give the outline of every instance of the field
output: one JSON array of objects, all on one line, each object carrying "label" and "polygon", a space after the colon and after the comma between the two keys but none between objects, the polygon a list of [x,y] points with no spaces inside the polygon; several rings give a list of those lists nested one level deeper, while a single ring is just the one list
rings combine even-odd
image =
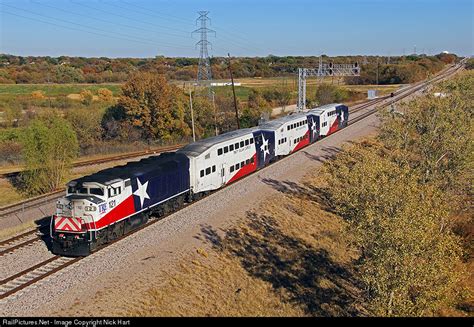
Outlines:
[{"label": "field", "polygon": [[113,92],[114,96],[118,96],[120,93],[120,84],[0,84],[0,98],[6,97],[24,95],[30,95],[34,91],[40,91],[44,92],[44,95],[48,97],[65,96],[72,94],[77,94],[84,89],[89,90],[96,94],[98,89],[103,88],[107,88]]}]

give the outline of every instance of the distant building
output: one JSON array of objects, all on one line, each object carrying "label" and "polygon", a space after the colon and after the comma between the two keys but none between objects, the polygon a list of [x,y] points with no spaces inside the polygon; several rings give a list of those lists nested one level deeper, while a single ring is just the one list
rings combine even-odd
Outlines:
[{"label": "distant building", "polygon": [[376,90],[368,90],[368,99],[374,99],[378,97],[378,91]]},{"label": "distant building", "polygon": [[[230,86],[233,84],[230,82],[213,82],[209,84],[212,86]],[[238,83],[234,82],[234,86],[241,86],[241,83]]]}]

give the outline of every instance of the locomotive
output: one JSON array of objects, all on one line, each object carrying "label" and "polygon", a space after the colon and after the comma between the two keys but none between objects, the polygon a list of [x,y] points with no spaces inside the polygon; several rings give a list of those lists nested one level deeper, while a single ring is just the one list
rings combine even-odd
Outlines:
[{"label": "locomotive", "polygon": [[52,242],[52,252],[59,255],[74,256],[86,256],[97,249],[146,223],[152,217],[160,217],[177,210],[185,204],[196,200],[268,165],[273,162],[298,150],[346,126],[348,121],[349,111],[348,107],[342,104],[330,104],[266,122],[256,127],[233,131],[191,143],[175,152],[166,153],[100,171],[71,181],[67,184],[66,195],[57,201],[56,213],[52,216],[50,230]]}]

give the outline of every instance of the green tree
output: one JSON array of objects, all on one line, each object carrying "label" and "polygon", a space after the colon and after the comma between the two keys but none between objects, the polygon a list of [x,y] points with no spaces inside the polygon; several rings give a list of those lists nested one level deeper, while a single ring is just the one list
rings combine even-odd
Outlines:
[{"label": "green tree", "polygon": [[124,121],[132,127],[141,129],[143,138],[167,141],[175,139],[182,136],[189,135],[189,126],[184,122],[185,98],[183,93],[175,86],[168,84],[164,76],[148,73],[136,73],[122,86],[122,94],[118,102],[117,106],[122,109],[125,114]]},{"label": "green tree", "polygon": [[336,102],[340,102],[347,98],[348,95],[346,91],[332,84],[322,83],[317,87],[316,94],[316,100],[319,105],[323,105]]},{"label": "green tree", "polygon": [[103,112],[100,110],[92,110],[88,108],[80,108],[78,109],[70,109],[65,112],[65,119],[69,122],[77,137],[79,145],[82,150],[87,149],[95,145],[100,141],[102,137],[102,133],[101,120],[103,116]]},{"label": "green tree", "polygon": [[25,130],[22,136],[23,153],[22,153],[25,165],[25,171],[22,175],[26,193],[33,195],[45,193],[55,190],[63,183],[71,164],[72,160],[77,156],[78,148],[78,144],[76,136],[71,126],[67,121],[52,113],[48,113],[46,116],[33,120]]},{"label": "green tree", "polygon": [[[444,189],[458,189],[466,180],[465,171],[473,160],[474,146],[473,136],[474,128],[474,112],[472,98],[472,90],[474,79],[458,79],[453,82],[458,85],[456,89],[451,82],[432,92],[438,91],[446,93],[446,87],[451,85],[449,96],[436,97],[431,94],[412,101],[400,109],[404,113],[385,113],[380,138],[391,151],[396,153],[401,151],[404,155],[399,156],[399,160],[408,162],[413,169],[418,170],[423,182],[435,182]],[[467,96],[470,91],[471,97]]]},{"label": "green tree", "polygon": [[390,151],[381,145],[368,142],[354,145],[338,155],[336,159],[326,165],[328,188],[336,208],[349,222],[348,230],[361,250],[361,258],[358,262],[359,271],[366,286],[369,308],[374,315],[383,316],[423,316],[435,314],[440,308],[453,303],[459,294],[455,288],[465,273],[460,260],[462,252],[459,239],[448,229],[441,228],[449,213],[449,203],[445,198],[442,190],[431,184],[420,184],[418,174],[408,166],[400,164],[392,160]]}]

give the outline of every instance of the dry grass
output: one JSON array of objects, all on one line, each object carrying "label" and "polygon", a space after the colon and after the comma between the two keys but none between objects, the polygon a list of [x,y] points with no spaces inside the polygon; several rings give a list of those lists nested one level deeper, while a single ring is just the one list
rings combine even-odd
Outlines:
[{"label": "dry grass", "polygon": [[169,278],[160,284],[150,287],[147,294],[141,296],[140,301],[128,306],[123,313],[133,316],[340,316],[362,314],[364,310],[358,301],[360,297],[358,288],[353,284],[357,279],[349,266],[357,254],[348,244],[341,232],[344,223],[342,219],[322,209],[323,191],[318,188],[290,182],[284,183],[269,180],[265,181],[282,192],[263,204],[257,212],[248,212],[238,225],[221,233],[208,226],[202,228],[201,237],[209,247],[205,249],[200,248],[181,261],[179,270],[166,273]]}]

